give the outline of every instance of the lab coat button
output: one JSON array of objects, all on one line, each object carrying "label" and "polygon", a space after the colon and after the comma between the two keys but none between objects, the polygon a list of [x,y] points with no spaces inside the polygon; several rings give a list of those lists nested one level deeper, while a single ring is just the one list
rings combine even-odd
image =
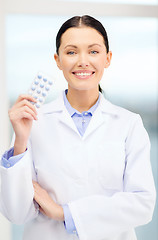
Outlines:
[{"label": "lab coat button", "polygon": [[73,230],[73,233],[76,234],[76,230]]},{"label": "lab coat button", "polygon": [[9,163],[7,163],[7,167],[10,167],[12,165]]}]

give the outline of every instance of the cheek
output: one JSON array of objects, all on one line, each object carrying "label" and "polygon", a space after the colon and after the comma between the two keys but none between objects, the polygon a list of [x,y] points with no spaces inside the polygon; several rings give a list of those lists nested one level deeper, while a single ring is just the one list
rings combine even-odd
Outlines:
[{"label": "cheek", "polygon": [[105,64],[107,59],[105,55],[99,55],[97,56],[93,59],[91,59],[91,63],[95,65],[97,69],[101,69],[100,70],[105,67]]},{"label": "cheek", "polygon": [[101,73],[105,72],[104,71],[105,65],[105,59],[102,59],[102,61],[97,61],[95,65],[96,70]]},{"label": "cheek", "polygon": [[75,65],[76,61],[76,59],[74,58],[67,57],[63,57],[61,61],[61,67],[63,71],[67,71],[71,70],[74,65]]}]

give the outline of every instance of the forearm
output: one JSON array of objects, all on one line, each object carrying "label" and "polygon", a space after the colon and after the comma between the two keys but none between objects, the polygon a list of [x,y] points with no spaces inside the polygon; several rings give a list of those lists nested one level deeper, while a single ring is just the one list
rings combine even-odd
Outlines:
[{"label": "forearm", "polygon": [[57,204],[56,203],[55,209],[57,210],[53,211],[52,216],[52,218],[56,220],[62,221],[66,220],[64,218],[64,212],[62,206],[61,206]]},{"label": "forearm", "polygon": [[25,152],[25,151],[27,147],[27,142],[19,139],[15,139],[14,146],[14,151],[13,155],[15,156]]},{"label": "forearm", "polygon": [[40,186],[37,182],[33,181],[34,193],[34,197],[35,201],[39,204],[39,208],[40,212],[52,219],[60,221],[64,221],[64,212],[62,206],[61,206],[54,201],[50,196],[47,191]]},{"label": "forearm", "polygon": [[[30,155],[28,151],[20,156],[19,160],[14,156],[12,156],[13,149],[10,149],[11,153],[6,152],[5,158],[5,162],[2,161],[3,166],[0,166],[1,180],[1,206],[3,209],[3,214],[12,222],[16,224],[22,224],[30,220],[38,215],[38,209],[35,207],[33,199],[34,193],[32,183],[32,178],[35,178],[34,174],[32,171]],[[9,161],[7,157],[9,157],[13,159]]]}]

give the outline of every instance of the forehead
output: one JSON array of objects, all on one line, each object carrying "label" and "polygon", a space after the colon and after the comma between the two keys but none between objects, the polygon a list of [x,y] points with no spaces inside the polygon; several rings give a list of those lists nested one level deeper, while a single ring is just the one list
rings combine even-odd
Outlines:
[{"label": "forehead", "polygon": [[65,45],[63,46],[70,44],[85,44],[89,45],[95,43],[93,42],[104,45],[104,39],[102,35],[96,30],[90,27],[85,27],[85,26],[83,27],[73,27],[66,30],[63,34],[61,38],[61,45]]}]

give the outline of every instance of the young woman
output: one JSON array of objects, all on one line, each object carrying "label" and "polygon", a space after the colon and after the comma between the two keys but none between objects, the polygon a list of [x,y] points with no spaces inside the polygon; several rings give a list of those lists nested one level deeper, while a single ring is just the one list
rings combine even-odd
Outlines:
[{"label": "young woman", "polygon": [[26,95],[21,95],[9,111],[9,115],[15,134],[14,146],[10,150],[6,151],[2,157],[0,171],[1,169],[1,212],[12,222],[18,224],[26,224],[24,235],[24,240],[68,240],[72,239],[91,240],[136,240],[134,228],[147,223],[151,221],[155,202],[155,190],[150,162],[150,142],[146,131],[139,115],[114,105],[105,99],[99,90],[99,83],[105,69],[109,67],[112,56],[108,43],[107,33],[99,21],[89,16],[76,16],[66,21],[59,30],[56,39],[56,53],[54,57],[58,67],[62,70],[65,78],[68,83],[68,89],[61,94],[58,99],[42,106],[38,113],[30,101],[36,101],[33,97]]}]

